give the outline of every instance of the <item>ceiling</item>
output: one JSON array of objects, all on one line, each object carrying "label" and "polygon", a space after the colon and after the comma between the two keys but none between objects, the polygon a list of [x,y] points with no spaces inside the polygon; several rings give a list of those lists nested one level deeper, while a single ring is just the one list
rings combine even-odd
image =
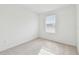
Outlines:
[{"label": "ceiling", "polygon": [[41,13],[53,10],[55,10],[62,7],[68,6],[68,4],[25,4],[24,6],[33,11],[37,13]]}]

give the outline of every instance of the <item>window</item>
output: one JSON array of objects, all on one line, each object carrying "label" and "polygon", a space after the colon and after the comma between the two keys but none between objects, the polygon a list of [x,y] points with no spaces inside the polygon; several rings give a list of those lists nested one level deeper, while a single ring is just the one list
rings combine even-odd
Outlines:
[{"label": "window", "polygon": [[55,33],[56,32],[55,29],[56,19],[56,15],[49,15],[51,16],[47,16],[45,20],[45,31],[49,33]]}]

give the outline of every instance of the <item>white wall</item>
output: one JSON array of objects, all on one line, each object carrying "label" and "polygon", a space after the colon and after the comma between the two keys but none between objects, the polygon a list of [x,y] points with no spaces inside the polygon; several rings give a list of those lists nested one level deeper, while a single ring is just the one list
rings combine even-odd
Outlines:
[{"label": "white wall", "polygon": [[[49,12],[40,14],[40,31],[39,29],[40,33],[40,37],[52,40],[63,43],[68,44],[75,46],[76,46],[76,16],[75,5],[71,5],[66,7],[65,7]],[[56,20],[56,34],[46,33],[45,30],[45,25],[44,20],[45,22],[45,18],[47,15],[51,15],[52,14],[56,14],[57,19]]]},{"label": "white wall", "polygon": [[76,11],[77,15],[77,42],[78,54],[79,52],[79,5],[76,5],[76,9],[77,13]]},{"label": "white wall", "polygon": [[38,18],[37,14],[34,13],[30,11],[19,5],[0,5],[0,51],[4,50],[8,48],[10,48],[17,45],[28,41],[36,38],[37,37],[38,29]]}]

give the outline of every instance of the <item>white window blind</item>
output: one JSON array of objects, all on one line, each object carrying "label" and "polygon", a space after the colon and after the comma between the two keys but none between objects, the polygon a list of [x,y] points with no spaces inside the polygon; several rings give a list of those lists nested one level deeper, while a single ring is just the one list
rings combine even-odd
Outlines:
[{"label": "white window blind", "polygon": [[55,30],[56,19],[56,15],[49,15],[51,16],[47,16],[45,21],[45,25],[46,27],[45,28],[46,32],[53,33],[57,32]]}]

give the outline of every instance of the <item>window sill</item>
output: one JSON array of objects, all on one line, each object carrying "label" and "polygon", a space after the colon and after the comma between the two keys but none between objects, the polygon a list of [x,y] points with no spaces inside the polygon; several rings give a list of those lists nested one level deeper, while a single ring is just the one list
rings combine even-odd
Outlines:
[{"label": "window sill", "polygon": [[45,32],[48,34],[56,34],[56,32]]}]

